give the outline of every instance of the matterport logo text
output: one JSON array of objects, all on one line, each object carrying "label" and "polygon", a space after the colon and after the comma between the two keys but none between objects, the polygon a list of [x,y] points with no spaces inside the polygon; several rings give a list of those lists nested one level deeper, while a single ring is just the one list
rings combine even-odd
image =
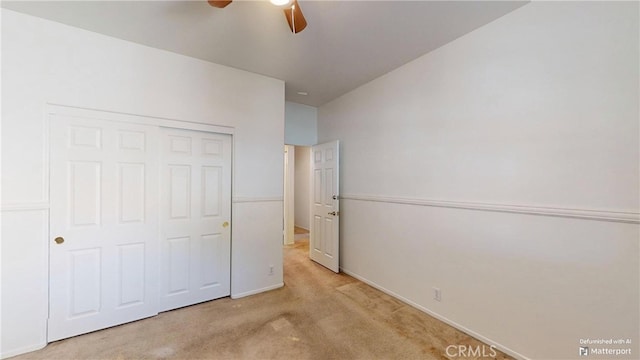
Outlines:
[{"label": "matterport logo text", "polygon": [[629,346],[633,343],[631,339],[619,338],[621,339],[580,339],[579,344],[579,356],[583,357],[592,356],[590,355],[599,356],[605,355],[614,356],[627,356],[632,354],[632,350]]}]

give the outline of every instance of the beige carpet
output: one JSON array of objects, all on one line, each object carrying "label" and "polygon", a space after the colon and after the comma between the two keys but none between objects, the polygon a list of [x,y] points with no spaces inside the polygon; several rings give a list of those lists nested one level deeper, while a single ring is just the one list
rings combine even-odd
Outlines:
[{"label": "beige carpet", "polygon": [[[450,345],[483,346],[480,342],[431,317],[344,274],[336,274],[308,260],[308,240],[303,239],[285,248],[285,288],[236,300],[225,298],[159,314],[155,317],[52,343],[42,350],[12,358],[15,360],[32,359],[448,359],[445,349]],[[503,353],[497,353],[496,359],[509,359]],[[451,359],[474,359],[474,357],[455,357]]]}]

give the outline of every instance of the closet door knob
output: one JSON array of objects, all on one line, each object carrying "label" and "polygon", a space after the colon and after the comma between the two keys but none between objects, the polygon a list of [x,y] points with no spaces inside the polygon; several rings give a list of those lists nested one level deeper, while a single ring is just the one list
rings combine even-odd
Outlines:
[{"label": "closet door knob", "polygon": [[64,243],[64,238],[62,237],[56,237],[54,240],[56,244],[60,244]]}]

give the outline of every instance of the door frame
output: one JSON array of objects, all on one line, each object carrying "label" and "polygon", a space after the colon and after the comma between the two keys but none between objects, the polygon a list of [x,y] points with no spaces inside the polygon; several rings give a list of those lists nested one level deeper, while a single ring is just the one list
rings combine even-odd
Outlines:
[{"label": "door frame", "polygon": [[295,145],[285,145],[284,146],[284,194],[283,199],[284,204],[283,237],[283,245],[290,245],[294,244],[294,240],[295,234],[294,230],[295,224]]},{"label": "door frame", "polygon": [[130,114],[98,109],[91,109],[55,104],[46,104],[46,115],[64,115],[74,117],[83,117],[118,122],[132,123],[145,125],[172,128],[216,133],[232,135],[232,140],[235,131],[235,127],[209,124],[195,122],[141,115]]}]

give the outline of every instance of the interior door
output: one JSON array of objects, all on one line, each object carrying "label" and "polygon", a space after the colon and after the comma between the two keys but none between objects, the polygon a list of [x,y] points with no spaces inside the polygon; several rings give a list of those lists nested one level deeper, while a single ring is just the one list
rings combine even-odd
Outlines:
[{"label": "interior door", "polygon": [[48,341],[53,341],[139,319],[157,314],[157,286],[155,282],[157,271],[157,156],[157,127],[88,118],[52,115],[50,123],[50,242],[50,317],[48,323]]},{"label": "interior door", "polygon": [[335,272],[339,272],[339,145],[339,141],[312,146],[312,168],[313,172],[312,179],[312,220],[310,226],[310,258],[315,261]]},{"label": "interior door", "polygon": [[161,138],[161,221],[160,312],[230,295],[230,240],[231,202],[231,135],[163,128]]}]

